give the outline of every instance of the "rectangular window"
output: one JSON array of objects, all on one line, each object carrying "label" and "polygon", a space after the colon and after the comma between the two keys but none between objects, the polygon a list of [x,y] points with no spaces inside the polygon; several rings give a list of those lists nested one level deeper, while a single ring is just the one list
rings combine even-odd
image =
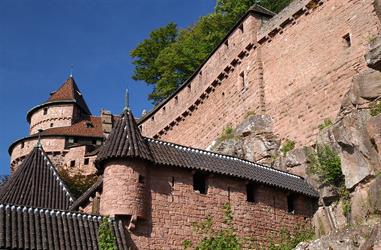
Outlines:
[{"label": "rectangular window", "polygon": [[250,202],[254,202],[256,201],[255,196],[255,187],[253,183],[250,183],[246,185],[246,191],[247,201]]},{"label": "rectangular window", "polygon": [[287,204],[288,212],[294,214],[295,212],[294,196],[292,195],[288,195],[287,198]]},{"label": "rectangular window", "polygon": [[226,47],[229,47],[229,41],[227,39],[224,43]]},{"label": "rectangular window", "polygon": [[207,188],[208,190],[207,183],[207,178],[205,174],[200,172],[196,172],[193,176],[193,190],[197,192],[198,193],[203,194],[207,194]]},{"label": "rectangular window", "polygon": [[43,111],[43,115],[47,115],[48,111],[48,108],[44,108]]},{"label": "rectangular window", "polygon": [[89,163],[89,158],[85,158],[84,161],[84,165],[88,165]]},{"label": "rectangular window", "polygon": [[24,148],[25,145],[23,141],[21,144],[21,149]]},{"label": "rectangular window", "polygon": [[50,123],[50,127],[53,127],[55,125],[52,123]]},{"label": "rectangular window", "polygon": [[141,175],[138,176],[138,181],[140,184],[144,184],[145,182],[145,177]]},{"label": "rectangular window", "polygon": [[345,43],[347,47],[351,47],[352,43],[351,39],[351,35],[352,34],[348,33],[344,35],[343,38]]},{"label": "rectangular window", "polygon": [[239,27],[240,30],[243,34],[244,30],[244,27],[242,23]]},{"label": "rectangular window", "polygon": [[73,161],[70,161],[70,167],[74,167],[75,165],[75,160],[71,160]]},{"label": "rectangular window", "polygon": [[243,72],[241,72],[239,76],[240,76],[240,81],[241,89],[244,90],[247,88],[246,84],[245,73]]}]

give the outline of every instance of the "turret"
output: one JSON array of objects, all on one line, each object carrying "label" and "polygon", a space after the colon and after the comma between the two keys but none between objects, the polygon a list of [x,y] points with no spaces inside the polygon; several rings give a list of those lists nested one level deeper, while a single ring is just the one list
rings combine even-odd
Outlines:
[{"label": "turret", "polygon": [[128,220],[131,229],[137,220],[146,218],[146,209],[149,205],[148,197],[148,193],[150,181],[149,172],[149,165],[152,160],[151,153],[147,144],[142,136],[131,111],[126,108],[104,145],[100,150],[97,157],[96,162],[98,170],[103,173],[103,191],[100,203],[100,212],[102,215],[115,216],[122,216]]},{"label": "turret", "polygon": [[91,115],[91,113],[81,93],[72,76],[70,76],[61,86],[57,91],[51,93],[50,98],[45,102],[31,109],[27,114],[27,119],[30,125],[30,135],[37,133],[40,130],[44,130],[55,127],[61,127],[70,126],[77,121],[84,117]]}]

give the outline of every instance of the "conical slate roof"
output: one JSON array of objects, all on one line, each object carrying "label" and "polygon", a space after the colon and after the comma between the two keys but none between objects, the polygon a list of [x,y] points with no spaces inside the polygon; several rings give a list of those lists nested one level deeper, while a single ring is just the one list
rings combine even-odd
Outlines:
[{"label": "conical slate roof", "polygon": [[98,167],[100,162],[110,159],[125,158],[129,158],[133,157],[148,160],[152,160],[152,156],[148,146],[145,140],[142,136],[132,113],[128,108],[123,113],[121,117],[116,123],[115,127],[112,131],[110,135],[103,146],[101,147],[96,160]]},{"label": "conical slate roof", "polygon": [[23,162],[11,176],[8,182],[1,188],[0,195],[0,203],[16,205],[29,206],[54,209],[68,209],[73,202],[73,198],[65,185],[61,179],[57,171],[41,147],[37,145]]},{"label": "conical slate roof", "polygon": [[71,100],[76,102],[83,111],[88,114],[92,114],[91,113],[73,77],[71,75],[61,86],[56,92],[52,93],[52,94],[48,100],[48,102],[59,101],[67,101]]}]

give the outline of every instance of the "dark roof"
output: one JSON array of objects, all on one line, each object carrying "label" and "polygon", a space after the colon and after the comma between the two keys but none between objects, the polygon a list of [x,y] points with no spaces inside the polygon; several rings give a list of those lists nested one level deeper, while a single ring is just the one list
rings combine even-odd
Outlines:
[{"label": "dark roof", "polygon": [[67,209],[73,202],[73,198],[68,189],[60,177],[56,169],[41,147],[35,147],[23,162],[11,176],[7,183],[1,188],[0,197],[0,203],[9,203],[17,205],[31,206],[58,209]]},{"label": "dark roof", "polygon": [[99,176],[96,182],[72,204],[69,209],[73,211],[78,209],[79,207],[89,201],[87,200],[92,196],[98,191],[102,190],[103,186],[103,176]]},{"label": "dark roof", "polygon": [[312,197],[318,197],[318,194],[302,177],[279,170],[245,160],[239,158],[198,149],[183,146],[175,144],[147,138],[147,141],[151,151],[155,163],[162,165],[173,166],[209,172],[240,178],[280,188],[303,194]]},{"label": "dark roof", "polygon": [[[98,232],[100,224],[104,217],[78,213],[56,210],[44,209],[29,207],[0,204],[0,249],[58,249],[62,250],[71,249],[98,249]],[[130,243],[130,237],[120,220],[111,219],[110,224],[117,243],[118,249],[129,249]]]},{"label": "dark roof", "polygon": [[270,18],[277,14],[259,5],[255,4],[254,5],[250,7],[246,13],[240,18],[227,34],[208,56],[194,72],[185,82],[180,85],[176,91],[175,91],[169,96],[161,102],[155,106],[152,110],[140,118],[138,122],[140,124],[142,123],[150,117],[176,95],[191,82],[194,77],[198,75],[198,73],[207,62],[210,58],[218,49],[230,36],[239,26],[246,18],[247,16],[257,14]]},{"label": "dark roof", "polygon": [[114,128],[105,143],[100,149],[96,159],[96,164],[98,168],[102,162],[109,159],[126,158],[132,157],[147,160],[151,160],[152,158],[149,148],[141,134],[134,117],[132,113],[128,108],[123,113],[121,119],[117,120]]},{"label": "dark roof", "polygon": [[92,115],[73,77],[71,75],[60,87],[57,91],[53,92],[48,100],[42,104],[36,106],[31,109],[27,114],[27,118],[28,122],[30,122],[30,118],[32,114],[34,111],[43,107],[48,106],[52,104],[71,103],[77,104],[82,110],[85,114],[90,115]]},{"label": "dark roof", "polygon": [[93,116],[88,116],[82,120],[69,126],[63,127],[49,128],[40,132],[17,140],[10,145],[8,151],[10,155],[15,145],[17,145],[21,141],[29,139],[41,137],[42,138],[50,136],[66,136],[83,137],[104,138],[101,117]]}]

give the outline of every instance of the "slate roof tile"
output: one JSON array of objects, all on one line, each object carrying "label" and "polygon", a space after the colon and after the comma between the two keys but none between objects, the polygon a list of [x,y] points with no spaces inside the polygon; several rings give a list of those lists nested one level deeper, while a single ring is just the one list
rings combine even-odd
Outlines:
[{"label": "slate roof tile", "polygon": [[67,209],[74,202],[73,197],[64,183],[61,179],[56,169],[48,157],[40,146],[33,149],[23,162],[11,176],[7,183],[0,189],[0,203],[9,203],[17,205],[22,205],[58,209]]},{"label": "slate roof tile", "polygon": [[[0,249],[57,249],[61,250],[72,249],[98,249],[98,232],[100,224],[104,217],[72,212],[23,206],[18,206],[7,204],[0,204]],[[110,219],[111,228],[116,240],[117,249],[130,249],[129,234],[122,224],[122,221],[115,219]]]}]

